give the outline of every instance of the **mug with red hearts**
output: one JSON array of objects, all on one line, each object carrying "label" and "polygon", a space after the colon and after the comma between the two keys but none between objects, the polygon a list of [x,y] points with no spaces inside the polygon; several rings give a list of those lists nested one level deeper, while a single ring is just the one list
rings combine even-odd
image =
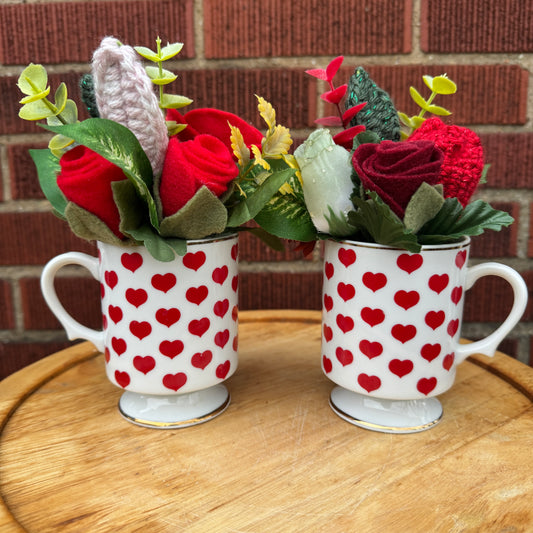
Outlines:
[{"label": "mug with red hearts", "polygon": [[[119,411],[128,420],[142,426],[161,428],[185,427],[210,420],[224,411],[230,402],[230,395],[223,382],[236,371],[238,360],[238,234],[228,234],[211,238],[187,241],[187,254],[166,262],[155,260],[144,246],[124,247],[98,242],[99,258],[73,251],[57,256],[46,265],[41,276],[41,287],[47,304],[66,330],[69,339],[85,339],[91,341],[105,356],[107,377],[115,385],[125,390],[119,401]],[[59,301],[54,288],[54,279],[58,270],[67,265],[82,265],[100,282],[103,329],[98,331],[85,327],[70,316]]]},{"label": "mug with red hearts", "polygon": [[[471,354],[480,353],[493,356],[498,345],[520,319],[527,303],[528,291],[523,278],[511,267],[493,262],[467,267],[470,239],[466,237],[458,243],[424,246],[418,254],[399,249],[372,243],[326,240],[324,255],[322,330],[322,368],[326,376],[337,384],[330,395],[330,406],[339,416],[353,424],[373,430],[394,433],[409,433],[425,430],[438,423],[442,415],[442,406],[435,397],[449,389],[454,381],[457,365]],[[500,276],[511,285],[514,295],[513,307],[505,320],[490,336],[470,344],[459,344],[465,292],[481,277],[488,275]]]}]

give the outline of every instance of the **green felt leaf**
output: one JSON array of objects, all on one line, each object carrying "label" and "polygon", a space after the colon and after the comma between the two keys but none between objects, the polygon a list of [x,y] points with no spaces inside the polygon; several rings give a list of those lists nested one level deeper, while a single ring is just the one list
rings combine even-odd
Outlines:
[{"label": "green felt leaf", "polygon": [[172,261],[175,257],[175,252],[173,247],[167,241],[158,234],[155,231],[150,225],[144,224],[138,228],[130,230],[126,233],[136,241],[140,243],[142,242],[150,254],[156,259],[163,262],[167,262]]},{"label": "green felt leaf", "polygon": [[49,104],[47,104],[45,99],[40,99],[26,104],[21,107],[18,114],[21,119],[33,121],[40,120],[50,117],[55,115],[55,110],[51,108]]},{"label": "green felt leaf", "polygon": [[64,108],[61,113],[61,119],[56,116],[47,117],[47,124],[52,125],[61,125],[66,123],[71,124],[76,123],[78,119],[78,115],[77,106],[75,102],[71,99],[67,99]]},{"label": "green felt leaf", "polygon": [[381,140],[378,134],[370,130],[365,130],[354,137],[353,144],[353,151],[361,145],[370,143],[379,144]]},{"label": "green felt leaf", "polygon": [[407,230],[413,233],[417,233],[423,225],[437,215],[444,203],[444,200],[441,187],[436,188],[424,182],[423,182],[411,198],[405,210],[403,222]]},{"label": "green felt leaf", "polygon": [[58,87],[55,93],[55,105],[57,109],[56,115],[61,114],[64,109],[67,103],[67,87],[63,81]]},{"label": "green felt leaf", "polygon": [[150,61],[155,62],[159,62],[160,58],[157,53],[146,47],[139,46],[135,46],[134,49],[136,52],[144,58]]},{"label": "green felt leaf", "polygon": [[161,221],[160,230],[161,235],[165,237],[171,237],[185,239],[197,239],[206,237],[210,235],[220,233],[225,230],[227,222],[227,210],[223,203],[206,187],[202,186],[188,202],[177,213],[165,218]]},{"label": "green felt leaf", "polygon": [[177,75],[168,70],[164,69],[159,69],[158,67],[148,66],[145,69],[148,76],[154,84],[159,85],[165,85],[171,83],[177,79]]},{"label": "green felt leaf", "polygon": [[412,98],[418,106],[422,109],[426,110],[428,105],[426,101],[415,88],[411,86],[409,90],[410,90],[410,94]]},{"label": "green felt leaf", "polygon": [[457,88],[456,84],[445,76],[441,75],[441,76],[432,77],[428,75],[424,75],[423,79],[426,85],[433,91],[438,94],[444,95],[448,94],[452,94],[456,92]]},{"label": "green felt leaf", "polygon": [[89,148],[121,168],[134,185],[138,196],[143,200],[148,207],[151,224],[157,229],[159,225],[155,203],[150,191],[153,184],[153,176],[151,164],[134,134],[127,128],[111,120],[98,118],[91,118],[75,124],[67,124],[60,126],[42,126],[46,129],[58,134],[62,134]]},{"label": "green felt leaf", "polygon": [[57,185],[57,175],[60,170],[59,160],[47,149],[30,149],[29,153],[37,169],[38,177],[40,186],[45,196],[49,201],[55,210],[63,216],[67,203],[66,199]]},{"label": "green felt leaf", "polygon": [[435,115],[440,116],[447,116],[451,114],[452,113],[448,110],[440,106],[434,105],[433,104],[427,106],[427,111]]},{"label": "green felt leaf", "polygon": [[126,233],[141,226],[143,221],[143,209],[142,202],[137,195],[133,184],[129,180],[111,181],[114,202],[119,212],[120,220],[119,228],[122,233]]},{"label": "green felt leaf", "polygon": [[42,65],[30,63],[21,73],[17,82],[18,87],[23,94],[30,95],[38,94],[46,90],[48,79],[46,70]]},{"label": "green felt leaf", "polygon": [[340,215],[333,212],[332,208],[328,204],[328,215],[325,215],[325,218],[328,223],[329,228],[329,232],[332,236],[337,237],[345,237],[350,235],[354,233],[355,228],[349,224],[348,219],[341,213]]},{"label": "green felt leaf", "polygon": [[65,217],[73,233],[79,237],[86,240],[96,240],[110,244],[121,245],[123,243],[109,228],[102,220],[93,214],[77,205],[72,202],[68,202],[64,212]]},{"label": "green felt leaf", "polygon": [[[163,94],[161,101],[160,107],[167,109],[176,109],[184,107],[192,103],[194,101],[184,96],[179,95],[167,94]],[[186,125],[180,125],[180,131],[186,127]]]},{"label": "green felt leaf", "polygon": [[46,89],[40,92],[36,92],[35,94],[32,94],[23,98],[19,101],[19,103],[24,104],[30,103],[34,101],[40,100],[46,98],[50,92],[50,87],[47,87]]},{"label": "green felt leaf", "polygon": [[401,221],[392,211],[379,197],[375,192],[368,192],[370,198],[367,201],[353,196],[353,202],[358,211],[353,211],[349,213],[349,222],[355,227],[369,234],[375,243],[392,246],[414,252],[420,251],[421,246],[417,241],[417,237],[406,229]]},{"label": "green felt leaf", "polygon": [[184,45],[184,43],[175,42],[177,43],[172,43],[165,46],[161,49],[161,61],[166,61],[177,55],[182,49]]}]

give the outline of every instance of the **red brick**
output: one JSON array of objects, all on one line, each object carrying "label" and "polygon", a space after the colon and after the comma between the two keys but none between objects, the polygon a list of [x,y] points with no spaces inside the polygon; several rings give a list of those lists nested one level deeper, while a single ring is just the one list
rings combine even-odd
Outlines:
[{"label": "red brick", "polygon": [[463,316],[464,322],[491,322],[500,323],[504,321],[508,314],[512,306],[513,294],[511,287],[506,281],[499,277],[493,276],[487,276],[478,280],[470,290],[465,294],[465,304]]},{"label": "red brick", "polygon": [[252,309],[321,309],[322,272],[303,272],[299,273],[279,272],[241,272],[239,286],[239,305],[241,310]]},{"label": "red brick", "polygon": [[30,144],[25,144],[9,145],[7,149],[8,161],[11,179],[11,195],[14,200],[27,199],[36,199],[45,198],[39,184],[36,168],[29,153],[29,149],[40,149],[48,147],[46,143],[32,143]]},{"label": "red brick", "polygon": [[533,271],[529,271],[523,272],[521,274],[525,281],[529,291],[529,296],[527,305],[523,318],[522,316],[522,321],[529,321],[529,322],[533,321]]},{"label": "red brick", "polygon": [[[417,114],[419,110],[410,97],[408,87],[414,85],[424,97],[429,97],[429,92],[422,79],[423,74],[435,76],[447,73],[449,77],[458,84],[457,94],[439,97],[435,100],[435,104],[444,106],[454,113],[445,121],[456,124],[483,124],[520,125],[526,123],[527,117],[528,71],[517,65],[403,65],[399,66],[381,65],[366,65],[355,61],[351,67],[345,61],[337,76],[339,85],[347,82],[357,66],[363,66],[373,80],[391,95],[397,109],[410,115]],[[325,115],[332,114],[333,108],[325,109]]]},{"label": "red brick", "polygon": [[471,252],[471,257],[480,258],[515,257],[517,254],[517,241],[518,221],[520,206],[516,203],[491,202],[492,207],[509,213],[515,220],[512,225],[502,229],[498,232],[490,230],[485,231],[482,235],[472,237]]},{"label": "red brick", "polygon": [[[80,323],[91,328],[100,330],[102,326],[99,285],[97,281],[91,278],[75,277],[62,277],[58,274],[55,284],[58,297],[67,312]],[[22,307],[24,318],[24,329],[29,330],[43,330],[62,329],[61,325],[47,306],[40,289],[40,280],[35,278],[24,278],[19,281]]]},{"label": "red brick", "polygon": [[411,24],[412,2],[408,0],[392,0],[356,1],[332,0],[325,2],[288,2],[284,0],[204,0],[204,20],[205,52],[206,58],[240,58],[289,56],[348,55],[403,54],[411,51]]},{"label": "red brick", "polygon": [[485,156],[485,161],[491,165],[487,177],[487,184],[480,186],[480,190],[487,187],[504,189],[517,188],[532,188],[531,171],[533,167],[533,134],[529,132],[521,133],[492,133],[480,134]]},{"label": "red brick", "polygon": [[6,377],[10,374],[40,359],[67,347],[72,345],[73,343],[66,340],[62,342],[38,342],[34,343],[28,342],[12,342],[0,344],[0,380]]},{"label": "red brick", "polygon": [[528,250],[528,257],[533,257],[533,203],[529,203],[530,212],[529,229]]},{"label": "red brick", "polygon": [[533,52],[533,8],[531,2],[520,0],[470,0],[466,2],[451,2],[447,0],[422,0],[421,9],[421,48],[424,52],[447,53],[488,53]]},{"label": "red brick", "polygon": [[194,58],[194,0],[151,0],[147,1],[72,2],[45,2],[41,3],[0,5],[0,24],[2,28],[0,39],[0,62],[7,65],[24,65],[30,62],[48,64],[72,62],[90,62],[93,52],[105,35],[113,35],[126,44],[155,47],[155,38],[159,35],[164,43],[178,41],[186,43],[178,58]]},{"label": "red brick", "polygon": [[19,212],[15,213],[0,213],[0,226],[2,230],[2,239],[0,239],[0,265],[42,265],[56,255],[69,251],[79,251],[96,255],[96,248],[93,244],[78,238],[71,232],[67,223],[59,219],[49,212],[38,213],[32,212]]},{"label": "red brick", "polygon": [[2,303],[0,306],[0,329],[13,329],[15,326],[14,310],[11,284],[5,280],[0,280],[0,300]]}]

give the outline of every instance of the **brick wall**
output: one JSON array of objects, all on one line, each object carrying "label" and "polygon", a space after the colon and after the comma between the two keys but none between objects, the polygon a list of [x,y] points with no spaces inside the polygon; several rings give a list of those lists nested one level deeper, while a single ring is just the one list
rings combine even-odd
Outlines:
[{"label": "brick wall", "polygon": [[[533,5],[522,0],[454,0],[176,0],[82,1],[4,0],[0,6],[0,91],[3,106],[0,116],[0,342],[0,377],[68,344],[58,322],[48,310],[40,294],[38,279],[44,262],[68,249],[95,253],[95,247],[72,236],[66,225],[54,217],[40,191],[27,148],[45,146],[48,138],[38,127],[17,118],[19,94],[15,85],[19,72],[30,62],[47,64],[52,85],[64,79],[74,95],[79,74],[85,72],[92,52],[104,35],[113,35],[130,44],[151,46],[157,34],[164,42],[180,40],[186,44],[172,68],[180,74],[175,91],[195,99],[193,106],[209,106],[229,110],[258,123],[254,94],[260,94],[275,105],[279,122],[291,127],[296,138],[303,138],[313,129],[313,120],[324,112],[316,81],[303,73],[306,68],[323,67],[336,55],[345,54],[344,71],[347,77],[355,66],[363,65],[378,84],[391,93],[399,109],[413,111],[407,95],[408,85],[420,82],[420,75],[446,73],[459,84],[459,96],[450,97],[446,105],[453,108],[455,121],[479,132],[492,167],[489,182],[477,194],[514,215],[517,224],[499,234],[487,234],[473,240],[473,262],[489,259],[501,261],[521,271],[530,286],[533,282]],[[241,242],[241,308],[320,308],[321,268],[319,250],[308,260],[293,251],[273,252],[246,235]],[[475,339],[492,330],[504,317],[511,303],[506,284],[497,278],[485,278],[468,293],[463,334]],[[96,284],[83,271],[64,269],[57,287],[67,309],[93,328],[100,322]],[[531,365],[533,345],[533,309],[530,305],[523,319],[500,348]]]}]

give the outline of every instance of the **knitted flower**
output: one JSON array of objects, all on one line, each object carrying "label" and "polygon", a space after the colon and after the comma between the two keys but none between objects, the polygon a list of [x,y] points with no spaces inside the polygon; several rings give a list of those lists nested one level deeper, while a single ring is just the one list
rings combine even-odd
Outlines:
[{"label": "knitted flower", "polygon": [[477,187],[483,171],[483,151],[480,139],[474,131],[454,125],[446,125],[437,117],[428,119],[409,137],[409,141],[427,140],[433,142],[443,152],[444,158],[438,183],[444,184],[444,197],[457,197],[463,206],[467,204]]},{"label": "knitted flower", "polygon": [[124,236],[119,230],[120,218],[118,209],[114,201],[111,182],[127,179],[121,169],[85,146],[80,145],[64,153],[60,160],[61,169],[57,177],[57,185],[68,200],[98,217],[106,224],[117,237],[123,240]]},{"label": "knitted flower", "polygon": [[133,132],[151,163],[154,175],[159,175],[162,169],[168,142],[167,127],[151,82],[138,56],[132,47],[121,44],[116,38],[107,37],[102,40],[99,48],[94,52],[92,68],[96,101],[100,117],[112,120],[125,126]]},{"label": "knitted flower", "polygon": [[406,207],[413,195],[423,182],[433,185],[438,183],[443,157],[442,153],[431,141],[395,142],[386,140],[378,144],[370,143],[360,145],[353,153],[352,162],[355,171],[359,177],[364,188],[377,193],[381,198],[395,213],[399,217],[403,219]]},{"label": "knitted flower", "polygon": [[222,141],[211,135],[202,134],[189,141],[181,142],[175,137],[170,140],[162,174],[160,180],[159,195],[161,200],[164,217],[171,216],[182,208],[195,194],[202,186],[206,186],[218,198],[226,192],[229,184],[237,176],[239,171],[230,151]]}]

